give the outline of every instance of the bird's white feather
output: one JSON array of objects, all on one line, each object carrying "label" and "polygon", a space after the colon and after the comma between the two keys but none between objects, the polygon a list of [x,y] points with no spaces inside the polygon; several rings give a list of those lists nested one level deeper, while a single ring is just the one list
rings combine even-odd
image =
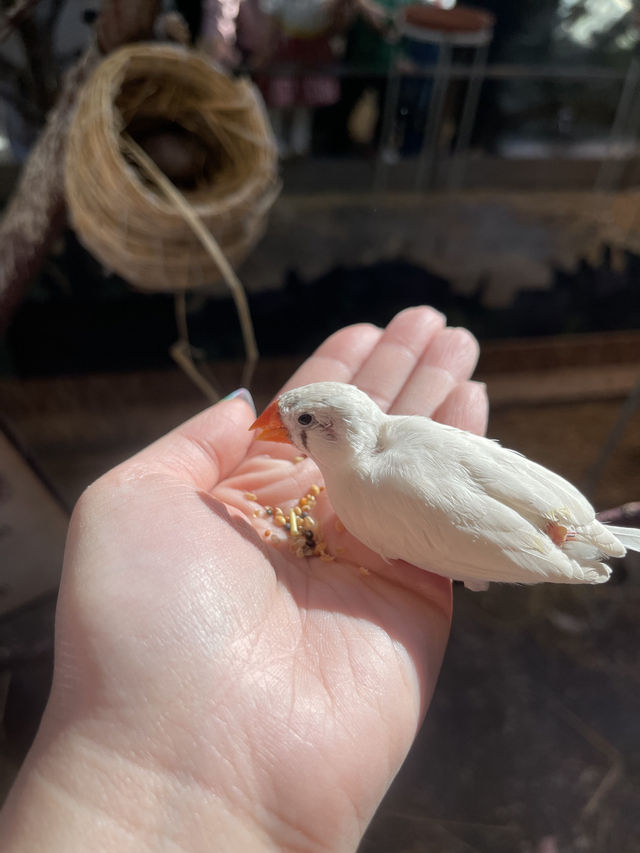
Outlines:
[{"label": "bird's white feather", "polygon": [[640,551],[640,529],[620,526],[606,525],[606,530],[620,541],[625,548],[636,551]]},{"label": "bird's white feather", "polygon": [[[386,416],[357,388],[339,383],[318,383],[283,394],[279,409],[293,441],[309,453],[321,469],[333,507],[346,528],[363,543],[387,559],[399,559],[479,587],[488,581],[519,582],[602,583],[611,573],[602,558],[625,555],[625,546],[640,550],[640,530],[608,527],[597,521],[592,507],[579,491],[560,476],[493,441],[418,416]],[[314,416],[311,425],[302,429],[297,419],[301,412]]]},{"label": "bird's white feather", "polygon": [[439,425],[424,418],[410,424],[404,419],[391,424],[386,449],[371,456],[364,466],[366,474],[358,476],[346,465],[324,473],[330,499],[345,527],[366,545],[388,559],[400,559],[459,580],[533,583],[543,581],[582,582],[608,578],[608,570],[592,565],[581,567],[561,550],[534,524],[504,501],[505,495],[495,496],[483,488],[469,470],[468,447],[460,444],[468,435],[439,431]]}]

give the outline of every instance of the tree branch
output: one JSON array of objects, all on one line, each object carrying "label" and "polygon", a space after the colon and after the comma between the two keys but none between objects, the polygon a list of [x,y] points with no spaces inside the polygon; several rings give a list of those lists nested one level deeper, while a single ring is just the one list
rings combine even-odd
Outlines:
[{"label": "tree branch", "polygon": [[129,0],[112,0],[105,3],[96,24],[96,35],[99,47],[102,53],[106,54],[126,43],[151,38],[154,22],[161,9],[161,0],[140,0],[136,2]]},{"label": "tree branch", "polygon": [[70,70],[65,78],[57,105],[51,113],[47,124],[24,166],[18,185],[0,224],[0,328],[8,321],[27,287],[40,268],[49,247],[61,231],[65,220],[64,188],[62,168],[67,131],[73,111],[77,91],[96,62],[99,56],[95,47],[85,53],[81,61]]},{"label": "tree branch", "polygon": [[47,17],[47,26],[51,32],[56,25],[60,14],[62,11],[64,6],[65,0],[52,0],[49,14]]},{"label": "tree branch", "polygon": [[12,105],[17,112],[28,122],[36,127],[42,122],[42,115],[38,109],[29,101],[20,95],[18,87],[8,84],[0,79],[0,99]]},{"label": "tree branch", "polygon": [[[65,218],[64,183],[63,167],[67,133],[73,115],[78,94],[87,76],[100,59],[99,51],[93,43],[65,76],[59,98],[40,137],[23,169],[18,185],[0,223],[0,329],[9,322],[11,315],[45,259],[49,247],[62,230]],[[159,9],[159,0],[105,0],[96,25],[99,48],[104,54],[128,42],[148,37]],[[18,6],[25,7],[33,5],[23,0],[12,7],[14,14]]]},{"label": "tree branch", "polygon": [[13,6],[7,10],[0,12],[0,44],[6,40],[16,27],[28,19],[32,11],[38,4],[41,0],[16,0]]},{"label": "tree branch", "polygon": [[33,19],[26,19],[17,27],[23,46],[33,90],[33,99],[44,116],[55,102],[60,80],[59,70],[54,58],[52,41],[49,31]]},{"label": "tree branch", "polygon": [[12,80],[17,79],[21,72],[20,69],[4,57],[0,55],[0,71],[5,79],[11,78]]}]

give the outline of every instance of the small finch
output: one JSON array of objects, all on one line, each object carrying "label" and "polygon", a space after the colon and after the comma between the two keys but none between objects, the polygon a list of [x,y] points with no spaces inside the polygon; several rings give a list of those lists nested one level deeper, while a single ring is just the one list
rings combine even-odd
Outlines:
[{"label": "small finch", "polygon": [[514,451],[502,448],[497,442],[420,416],[387,415],[364,393],[353,385],[323,381],[284,392],[252,425],[261,440],[289,441],[313,460],[323,475],[330,502],[347,531],[386,560],[400,559],[429,571],[464,582],[471,589],[485,589],[490,581],[532,584],[541,582],[598,584],[607,581],[611,573],[603,559],[624,556],[627,548],[640,552],[640,529],[604,525],[595,518],[594,510],[584,496],[565,479]]}]

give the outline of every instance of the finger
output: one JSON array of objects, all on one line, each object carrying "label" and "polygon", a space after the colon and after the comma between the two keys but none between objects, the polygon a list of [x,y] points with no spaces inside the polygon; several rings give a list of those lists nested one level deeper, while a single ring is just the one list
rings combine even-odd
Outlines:
[{"label": "finger", "polygon": [[423,354],[437,335],[444,328],[445,318],[441,313],[430,308],[421,306],[403,311],[396,315],[387,326],[374,349],[354,377],[354,383],[371,397],[386,412],[390,405],[409,378]]},{"label": "finger", "polygon": [[448,424],[481,435],[486,432],[489,408],[486,387],[483,382],[467,381],[456,386],[433,414],[433,419],[441,423]]},{"label": "finger", "polygon": [[209,490],[231,473],[245,456],[253,437],[249,428],[255,416],[252,406],[245,399],[237,398],[222,401],[200,413],[144,449],[122,465],[130,476],[156,472],[178,478],[193,485],[199,489]]},{"label": "finger", "polygon": [[472,334],[463,328],[446,328],[438,332],[433,338],[405,385],[395,399],[390,409],[391,413],[430,415],[444,402],[456,385],[470,377],[477,362],[479,351],[478,343]]},{"label": "finger", "polygon": [[444,368],[458,381],[463,381],[469,379],[477,363],[479,352],[479,345],[473,334],[466,329],[461,327],[443,329],[432,341],[425,355],[431,365]]},{"label": "finger", "polygon": [[320,346],[295,372],[282,389],[280,393],[286,390],[319,381],[351,382],[363,363],[367,360],[382,334],[382,330],[375,326],[363,323],[345,327],[327,338]]}]

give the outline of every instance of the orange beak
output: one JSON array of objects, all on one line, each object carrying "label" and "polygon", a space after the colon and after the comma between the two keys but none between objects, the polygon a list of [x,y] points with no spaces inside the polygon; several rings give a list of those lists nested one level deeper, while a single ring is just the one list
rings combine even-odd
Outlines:
[{"label": "orange beak", "polygon": [[260,430],[256,437],[260,440],[287,443],[291,442],[287,430],[282,422],[278,409],[276,400],[270,404],[251,426],[249,430]]}]

